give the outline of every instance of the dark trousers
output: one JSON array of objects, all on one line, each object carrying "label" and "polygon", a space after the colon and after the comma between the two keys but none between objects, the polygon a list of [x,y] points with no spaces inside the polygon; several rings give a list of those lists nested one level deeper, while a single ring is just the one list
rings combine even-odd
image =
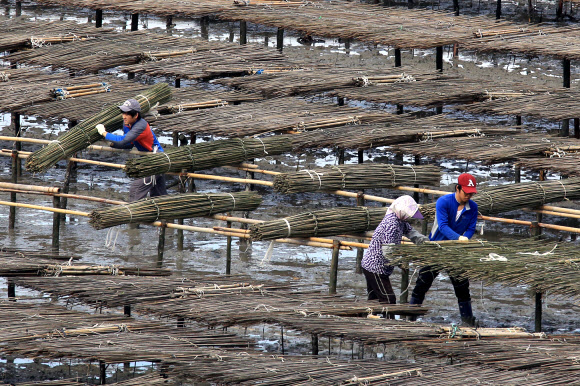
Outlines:
[{"label": "dark trousers", "polygon": [[363,272],[367,283],[367,288],[368,300],[379,300],[380,303],[396,304],[396,297],[391,285],[390,281],[389,276],[383,274],[373,273],[368,271],[363,268]]},{"label": "dark trousers", "polygon": [[129,191],[129,202],[133,202],[139,200],[150,197],[162,196],[167,194],[165,178],[163,174],[136,179],[132,181]]},{"label": "dark trousers", "polygon": [[[417,304],[422,304],[426,294],[430,288],[434,280],[439,273],[439,271],[433,270],[432,267],[426,266],[421,269],[412,293],[412,300]],[[450,275],[451,284],[452,282],[458,302],[464,302],[471,301],[469,286],[469,279],[458,279]]]}]

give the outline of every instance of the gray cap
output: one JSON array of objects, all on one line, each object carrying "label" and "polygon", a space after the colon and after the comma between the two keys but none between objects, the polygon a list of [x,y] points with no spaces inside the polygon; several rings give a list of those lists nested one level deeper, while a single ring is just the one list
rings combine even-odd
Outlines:
[{"label": "gray cap", "polygon": [[141,112],[141,107],[138,101],[134,99],[128,99],[120,106],[119,107],[122,112],[127,112],[132,111]]}]

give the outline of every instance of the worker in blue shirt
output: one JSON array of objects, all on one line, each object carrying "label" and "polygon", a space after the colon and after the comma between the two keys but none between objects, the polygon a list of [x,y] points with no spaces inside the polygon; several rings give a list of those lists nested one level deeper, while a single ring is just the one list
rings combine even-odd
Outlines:
[{"label": "worker in blue shirt", "polygon": [[[477,205],[471,198],[476,192],[476,179],[470,174],[464,173],[459,176],[455,192],[441,197],[436,201],[436,217],[429,237],[431,241],[450,240],[455,240],[466,242],[472,237],[475,232],[478,213]],[[459,279],[449,275],[457,297],[462,323],[469,326],[475,326],[475,318],[473,317],[468,279]],[[420,271],[409,304],[422,304],[428,291],[439,272],[431,267],[425,266]]]},{"label": "worker in blue shirt", "polygon": [[[111,142],[111,147],[122,149],[130,149],[134,147],[138,150],[155,153],[164,151],[162,147],[147,121],[141,117],[141,107],[138,101],[134,99],[128,99],[118,108],[121,110],[123,121],[123,135],[116,135],[107,132],[105,126],[101,124],[96,126],[97,131],[107,140]],[[129,190],[129,201],[131,202],[146,198],[167,195],[165,178],[163,174],[132,180]]]}]

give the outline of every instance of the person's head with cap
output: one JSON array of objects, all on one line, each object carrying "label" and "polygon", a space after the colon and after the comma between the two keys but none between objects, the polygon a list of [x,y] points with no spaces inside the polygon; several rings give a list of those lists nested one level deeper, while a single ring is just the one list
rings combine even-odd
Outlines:
[{"label": "person's head with cap", "polygon": [[472,196],[477,193],[476,186],[476,181],[474,176],[468,173],[462,173],[458,178],[458,182],[456,186],[456,190],[455,194],[457,201],[461,204],[467,203]]},{"label": "person's head with cap", "polygon": [[122,111],[123,120],[124,124],[130,126],[137,121],[140,117],[141,107],[138,101],[134,99],[128,99],[118,108]]},{"label": "person's head with cap", "polygon": [[410,195],[404,195],[399,197],[392,203],[388,209],[387,214],[394,213],[398,219],[406,221],[412,218],[423,219],[423,217],[419,210],[419,207],[415,200]]}]

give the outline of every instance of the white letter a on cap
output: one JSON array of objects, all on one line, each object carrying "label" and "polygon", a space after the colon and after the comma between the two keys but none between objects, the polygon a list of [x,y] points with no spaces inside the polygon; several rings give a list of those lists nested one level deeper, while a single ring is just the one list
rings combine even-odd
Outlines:
[{"label": "white letter a on cap", "polygon": [[474,185],[472,180],[470,179],[467,186],[473,187]]}]

